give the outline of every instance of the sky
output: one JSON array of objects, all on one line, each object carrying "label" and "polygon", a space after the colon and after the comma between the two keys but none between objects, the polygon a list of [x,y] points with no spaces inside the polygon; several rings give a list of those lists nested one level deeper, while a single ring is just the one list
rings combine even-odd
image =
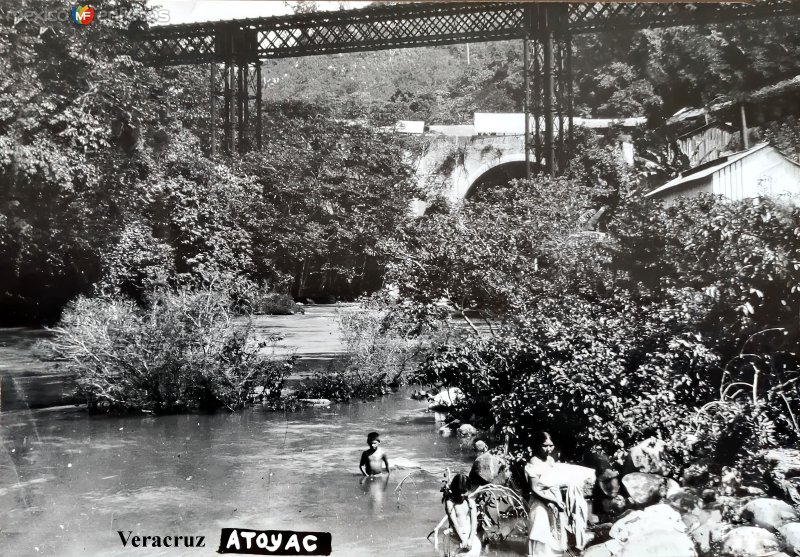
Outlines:
[{"label": "sky", "polygon": [[[292,9],[290,5],[297,2],[286,2],[279,0],[263,1],[249,0],[148,0],[150,6],[159,6],[165,10],[168,16],[158,20],[162,23],[176,24],[270,16],[292,14]],[[363,7],[371,3],[366,1],[319,1],[318,6],[322,9],[339,9],[341,5],[346,9],[354,9]]]}]

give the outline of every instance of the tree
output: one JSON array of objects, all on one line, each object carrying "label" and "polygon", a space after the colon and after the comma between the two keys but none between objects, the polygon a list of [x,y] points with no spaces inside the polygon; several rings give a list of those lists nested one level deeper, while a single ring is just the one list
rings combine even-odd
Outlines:
[{"label": "tree", "polygon": [[88,290],[101,271],[100,253],[114,237],[127,202],[122,192],[132,173],[147,172],[147,162],[137,155],[143,143],[143,125],[154,117],[153,106],[145,93],[152,75],[129,57],[130,45],[123,36],[129,22],[147,16],[144,2],[122,2],[115,4],[116,11],[84,28],[59,19],[49,22],[46,14],[66,16],[68,5],[51,0],[29,0],[8,11],[0,22],[0,75],[0,144],[4,155],[0,163],[0,300],[4,320],[41,319],[52,317],[74,293]]},{"label": "tree", "polygon": [[256,193],[253,202],[252,217],[247,228],[253,239],[253,252],[257,273],[263,276],[292,277],[291,293],[297,297],[342,295],[354,297],[381,285],[381,271],[386,255],[378,249],[379,241],[396,235],[396,229],[408,220],[410,200],[419,194],[413,182],[403,145],[391,136],[379,135],[364,127],[338,122],[325,115],[323,107],[301,103],[284,103],[268,107],[265,123],[266,129],[281,129],[282,134],[269,137],[263,151],[251,153],[235,164],[240,177],[248,176]]}]

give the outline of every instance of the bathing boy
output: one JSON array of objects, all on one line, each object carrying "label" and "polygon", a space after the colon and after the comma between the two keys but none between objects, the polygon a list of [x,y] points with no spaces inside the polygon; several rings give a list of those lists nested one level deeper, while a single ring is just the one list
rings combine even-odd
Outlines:
[{"label": "bathing boy", "polygon": [[361,458],[359,468],[361,472],[364,476],[371,476],[383,473],[383,466],[385,463],[385,471],[389,474],[389,463],[385,452],[381,449],[380,444],[379,432],[370,432],[367,438],[367,442],[370,448],[363,452]]}]

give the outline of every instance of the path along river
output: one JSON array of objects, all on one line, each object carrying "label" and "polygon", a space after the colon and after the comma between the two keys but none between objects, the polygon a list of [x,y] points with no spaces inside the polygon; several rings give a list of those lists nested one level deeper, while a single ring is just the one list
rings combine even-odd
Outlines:
[{"label": "path along river", "polygon": [[[408,399],[408,390],[367,403],[338,404],[291,413],[266,412],[258,406],[238,413],[195,414],[155,417],[121,417],[91,416],[64,401],[71,384],[49,364],[38,363],[32,352],[33,342],[45,334],[38,330],[0,329],[0,555],[5,557],[44,556],[196,556],[216,554],[222,527],[332,532],[334,556],[436,556],[426,537],[442,516],[440,484],[444,469],[467,470],[474,454],[456,439],[442,437],[424,403]],[[336,308],[312,305],[304,315],[257,318],[259,329],[284,333],[284,344],[297,351],[303,373],[328,364],[343,348],[336,329]],[[366,448],[366,433],[380,430],[384,447],[396,468],[387,481],[362,481],[357,469],[360,452]],[[205,548],[124,548],[118,531],[135,535],[205,535]],[[398,496],[395,488],[409,474]],[[490,555],[520,554],[493,550]]]}]

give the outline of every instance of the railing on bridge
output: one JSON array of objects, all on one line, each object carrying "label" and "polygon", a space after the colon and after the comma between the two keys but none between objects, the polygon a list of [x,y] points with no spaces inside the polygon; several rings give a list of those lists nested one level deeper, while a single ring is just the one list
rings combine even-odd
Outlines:
[{"label": "railing on bridge", "polygon": [[[526,91],[526,111],[534,114],[535,130],[528,130],[527,137],[540,138],[528,143],[535,158],[544,161],[549,172],[555,172],[555,148],[566,149],[571,142],[562,137],[557,145],[554,129],[572,129],[573,106],[571,55],[571,37],[576,34],[621,29],[715,23],[726,21],[800,14],[800,0],[757,0],[747,3],[729,4],[676,2],[663,4],[635,2],[603,3],[531,3],[511,2],[489,3],[418,3],[370,6],[359,10],[331,11],[252,19],[155,27],[138,35],[138,57],[148,63],[161,65],[212,63],[212,154],[216,148],[217,111],[222,113],[225,146],[232,152],[234,145],[234,121],[237,125],[239,151],[248,150],[254,135],[257,147],[261,141],[261,60],[335,53],[518,39],[524,40]],[[220,84],[216,64],[225,64]],[[252,108],[256,114],[255,127],[250,117]]]}]

